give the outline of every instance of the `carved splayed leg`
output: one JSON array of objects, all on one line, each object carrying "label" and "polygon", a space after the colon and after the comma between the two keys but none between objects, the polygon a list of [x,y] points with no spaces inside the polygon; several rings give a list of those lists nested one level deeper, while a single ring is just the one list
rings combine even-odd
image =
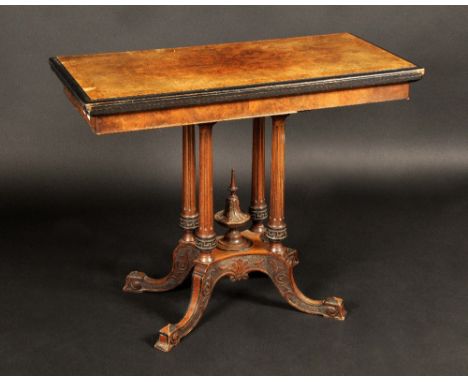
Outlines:
[{"label": "carved splayed leg", "polygon": [[195,327],[200,320],[206,308],[212,293],[214,286],[220,277],[218,268],[206,264],[200,263],[194,269],[192,279],[192,291],[190,303],[184,316],[177,324],[168,324],[160,330],[158,339],[154,346],[157,349],[165,352],[169,352],[175,346],[179,343],[181,339],[190,333]]},{"label": "carved splayed leg", "polygon": [[288,248],[287,247],[282,258],[274,256],[268,257],[267,261],[266,272],[274,283],[280,293],[290,305],[297,309],[306,313],[322,315],[322,316],[339,320],[344,320],[346,316],[343,300],[337,297],[329,297],[322,300],[317,300],[306,297],[298,288],[294,279],[293,270],[294,266],[298,264],[296,251]]},{"label": "carved splayed leg", "polygon": [[194,230],[199,226],[199,217],[196,204],[195,153],[195,145],[194,126],[184,126],[182,137],[182,207],[179,222],[179,226],[185,231],[172,255],[173,259],[171,271],[168,275],[160,279],[155,279],[148,276],[143,272],[138,271],[134,271],[127,275],[123,289],[123,291],[131,293],[141,293],[146,291],[153,292],[159,292],[171,290],[181,284],[193,267],[195,258],[197,257],[199,252],[195,246]]},{"label": "carved splayed leg", "polygon": [[134,271],[127,275],[123,289],[124,292],[132,293],[153,292],[158,292],[167,291],[173,289],[182,283],[188,275],[193,267],[194,261],[198,255],[198,251],[193,245],[189,244],[180,243],[175,249],[173,253],[173,259],[172,268],[169,274],[163,278],[157,279],[147,276],[144,272]]},{"label": "carved splayed leg", "polygon": [[193,272],[192,289],[192,293],[190,302],[184,317],[176,324],[169,324],[162,328],[159,333],[158,339],[154,346],[157,349],[165,352],[169,351],[179,343],[181,339],[187,335],[193,330],[200,320],[207,306],[216,283],[223,277],[228,276],[231,281],[239,281],[247,279],[249,272],[256,271],[260,271],[265,272],[265,261],[266,259],[264,255],[248,255],[239,253],[231,257],[213,262],[209,264],[203,263],[198,260]]}]

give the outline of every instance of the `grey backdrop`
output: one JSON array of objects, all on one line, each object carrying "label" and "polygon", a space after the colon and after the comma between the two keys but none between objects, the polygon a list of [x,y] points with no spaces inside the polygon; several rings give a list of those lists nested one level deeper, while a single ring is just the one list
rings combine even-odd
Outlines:
[{"label": "grey backdrop", "polygon": [[[468,372],[467,271],[468,176],[467,71],[468,7],[278,7],[89,7],[2,7],[0,12],[1,82],[0,176],[1,260],[0,372],[11,374],[190,374],[419,374]],[[179,46],[339,32],[355,33],[426,68],[426,76],[412,87],[411,102],[398,102],[301,113],[287,119],[287,196],[288,244],[300,249],[301,263],[296,271],[299,286],[311,296],[340,295],[348,302],[350,317],[344,324],[303,315],[286,307],[268,280],[259,276],[239,284],[219,283],[202,324],[170,355],[151,350],[157,329],[180,318],[189,298],[188,284],[174,292],[158,295],[124,296],[119,291],[126,272],[137,268],[161,276],[169,267],[170,251],[178,237],[181,132],[178,128],[96,137],[63,95],[62,86],[47,64],[49,56]],[[216,209],[223,206],[230,166],[238,171],[241,201],[247,209],[250,171],[250,120],[217,124],[214,131]]]}]

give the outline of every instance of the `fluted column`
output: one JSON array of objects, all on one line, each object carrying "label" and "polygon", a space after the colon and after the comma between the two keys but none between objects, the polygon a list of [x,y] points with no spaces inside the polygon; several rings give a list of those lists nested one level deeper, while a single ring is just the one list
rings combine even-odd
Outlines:
[{"label": "fluted column", "polygon": [[264,232],[265,228],[263,222],[268,217],[267,207],[265,197],[265,117],[253,119],[252,156],[251,198],[249,211],[251,216],[252,222],[251,231],[259,233]]},{"label": "fluted column", "polygon": [[210,254],[212,249],[216,248],[216,237],[214,229],[213,206],[213,162],[212,139],[212,127],[215,123],[199,124],[199,204],[199,226],[196,235],[196,247],[202,252],[201,257],[201,261],[209,262],[212,260]]},{"label": "fluted column", "polygon": [[189,243],[195,243],[194,230],[198,227],[199,221],[199,217],[197,209],[196,194],[196,182],[195,159],[195,128],[192,124],[191,126],[183,126],[182,153],[182,208],[179,225],[185,231],[181,241]]},{"label": "fluted column", "polygon": [[281,241],[287,237],[287,230],[284,215],[284,190],[285,168],[285,123],[286,115],[272,117],[272,137],[271,158],[270,201],[269,217],[266,232],[266,236],[272,243],[272,250],[280,252],[283,248]]}]

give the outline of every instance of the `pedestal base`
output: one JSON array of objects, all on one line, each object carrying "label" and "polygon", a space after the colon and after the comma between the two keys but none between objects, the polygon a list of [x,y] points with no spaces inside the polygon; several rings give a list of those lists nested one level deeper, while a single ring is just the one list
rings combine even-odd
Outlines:
[{"label": "pedestal base", "polygon": [[[237,252],[233,251],[226,251],[216,248],[212,253],[213,260],[210,264],[203,263],[196,259],[192,262],[195,266],[192,276],[192,291],[190,303],[184,316],[177,324],[169,324],[160,330],[158,339],[154,346],[159,350],[168,352],[193,330],[201,318],[207,306],[214,287],[218,280],[227,275],[231,281],[240,281],[248,278],[248,274],[253,271],[259,271],[268,275],[275,285],[280,293],[291,306],[306,313],[319,315],[339,320],[345,320],[346,312],[342,299],[337,297],[329,297],[322,300],[316,300],[306,297],[298,288],[294,280],[293,271],[294,266],[298,264],[297,251],[286,247],[282,253],[271,252],[269,243],[262,241],[259,234],[248,231],[243,231],[242,235],[253,242],[252,247],[247,250]],[[158,289],[147,285],[155,285],[154,281],[144,283],[137,291],[158,291]],[[131,273],[127,278],[126,287],[132,276]],[[134,291],[133,289],[124,287],[124,291]]]}]

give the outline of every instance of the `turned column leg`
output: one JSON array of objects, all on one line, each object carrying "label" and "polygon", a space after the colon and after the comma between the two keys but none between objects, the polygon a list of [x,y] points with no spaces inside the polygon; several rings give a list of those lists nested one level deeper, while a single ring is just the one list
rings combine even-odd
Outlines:
[{"label": "turned column leg", "polygon": [[201,252],[199,258],[201,262],[208,263],[212,262],[211,252],[216,246],[216,235],[214,229],[213,204],[213,162],[212,139],[212,127],[215,123],[199,124],[199,212],[200,216],[199,221],[199,226],[196,232],[195,245]]},{"label": "turned column leg", "polygon": [[183,146],[182,191],[182,209],[180,217],[180,227],[184,230],[184,234],[180,242],[195,244],[194,232],[199,223],[199,217],[196,202],[196,182],[195,159],[195,127],[193,126],[183,126]]},{"label": "turned column leg", "polygon": [[182,229],[184,229],[184,233],[172,255],[173,261],[170,273],[166,276],[159,279],[155,279],[148,276],[143,272],[138,271],[134,271],[127,275],[123,291],[133,293],[166,291],[174,288],[181,284],[188,275],[193,266],[193,262],[198,255],[198,251],[195,247],[194,231],[198,226],[198,214],[196,204],[196,185],[195,162],[195,143],[194,126],[183,126],[182,153],[182,207],[179,224]]},{"label": "turned column leg", "polygon": [[285,123],[286,115],[272,117],[272,135],[271,158],[270,191],[270,208],[268,221],[266,229],[265,236],[270,240],[272,253],[281,253],[285,250],[282,242],[287,236],[287,230],[284,215],[284,188],[285,166]]},{"label": "turned column leg", "polygon": [[251,199],[249,211],[252,219],[251,231],[258,233],[264,232],[265,228],[263,222],[268,216],[267,207],[265,199],[265,118],[262,117],[253,119],[252,159]]}]

